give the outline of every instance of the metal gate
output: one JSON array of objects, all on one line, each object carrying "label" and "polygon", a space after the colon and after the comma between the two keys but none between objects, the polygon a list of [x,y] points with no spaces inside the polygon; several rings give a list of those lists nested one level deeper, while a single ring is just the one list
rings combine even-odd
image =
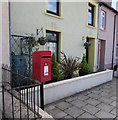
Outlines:
[{"label": "metal gate", "polygon": [[[32,78],[32,54],[33,50],[32,48],[37,45],[37,44],[34,38],[30,36],[23,36],[15,35],[11,35],[11,67],[13,71],[17,72],[17,73],[22,75],[25,76]],[[12,79],[11,83],[13,83],[17,84],[18,79],[16,75],[12,74]]]}]

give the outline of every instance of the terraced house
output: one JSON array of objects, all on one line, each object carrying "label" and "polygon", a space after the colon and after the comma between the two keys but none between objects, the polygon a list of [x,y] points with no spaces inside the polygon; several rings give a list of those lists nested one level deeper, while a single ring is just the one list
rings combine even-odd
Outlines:
[{"label": "terraced house", "polygon": [[115,16],[117,15],[117,11],[105,3],[100,3],[99,6],[99,12],[98,17],[99,15],[98,30],[98,54],[97,58],[98,62],[97,65],[98,63],[98,68],[99,70],[103,70],[109,68],[113,68],[114,64],[116,64],[115,57],[116,59],[115,43],[116,39],[115,35],[115,31],[117,24],[116,26]]},{"label": "terraced house", "polygon": [[[25,2],[27,3],[22,2],[18,3],[11,3],[11,34],[14,35],[25,35],[26,32],[28,35],[32,34],[36,34],[36,30],[41,28],[42,26],[44,35],[48,40],[48,41],[45,46],[41,47],[40,45],[39,49],[49,49],[53,52],[55,52],[57,59],[59,59],[61,50],[63,52],[70,56],[78,57],[82,58],[84,52],[87,56],[87,60],[90,66],[91,71],[97,71],[97,58],[96,60],[97,54],[97,46],[96,48],[97,40],[97,26],[98,14],[97,16],[98,10],[98,3],[94,2],[60,2],[54,1],[56,2],[50,2],[49,0],[46,2],[37,2],[39,3],[33,2]],[[84,44],[87,40],[88,41],[92,44],[91,45],[89,49],[85,49]],[[51,39],[50,40],[51,36],[55,36],[55,39]]]},{"label": "terraced house", "polygon": [[[2,8],[2,13],[0,10],[0,15],[2,19],[1,25],[2,27],[0,34],[2,37],[0,40],[1,44],[0,63],[0,77],[2,81],[2,64],[12,65],[12,68],[16,71],[20,70],[24,76],[26,74],[26,70],[28,76],[32,75],[32,54],[35,49],[42,50],[50,50],[55,53],[57,60],[59,60],[61,56],[60,52],[63,52],[70,56],[82,58],[83,57],[83,53],[86,54],[86,59],[90,67],[90,71],[93,72],[106,69],[115,67],[113,66],[118,63],[118,28],[116,22],[118,19],[118,17],[116,21],[115,18],[117,17],[118,11],[117,11],[105,3],[103,2],[97,2],[93,0],[86,2],[61,2],[61,0],[54,0],[52,3],[51,0],[47,0],[44,2],[43,0],[40,2],[22,2],[0,3],[0,8]],[[45,37],[47,41],[45,45],[41,46],[36,44],[35,41],[31,41],[31,36]],[[14,66],[13,60],[15,64]]]}]

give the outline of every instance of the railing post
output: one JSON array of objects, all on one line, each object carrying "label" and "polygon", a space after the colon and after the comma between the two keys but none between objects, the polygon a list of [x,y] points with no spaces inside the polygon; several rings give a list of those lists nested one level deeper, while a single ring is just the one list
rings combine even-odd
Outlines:
[{"label": "railing post", "polygon": [[44,93],[43,84],[45,83],[42,82],[40,86],[40,102],[41,100],[40,105],[41,109],[44,110]]},{"label": "railing post", "polygon": [[[2,85],[2,101],[3,101],[3,119],[5,118],[5,104],[4,104],[4,86]],[[3,84],[3,83],[2,83]]]}]

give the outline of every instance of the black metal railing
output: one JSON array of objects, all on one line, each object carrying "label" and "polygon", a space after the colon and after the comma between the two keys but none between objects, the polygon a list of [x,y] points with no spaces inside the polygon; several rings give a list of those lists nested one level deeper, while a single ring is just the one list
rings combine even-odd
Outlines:
[{"label": "black metal railing", "polygon": [[[40,95],[40,89],[41,83],[37,81],[35,81],[28,77],[26,77],[16,72],[18,71],[13,71],[11,68],[6,65],[3,65],[2,68],[2,90],[3,108],[3,118],[11,118],[13,119],[18,118],[22,119],[23,118],[27,119],[34,118],[41,118],[41,115],[39,113],[40,99],[39,101]],[[16,80],[16,83],[15,81],[14,80]],[[15,83],[14,85],[14,81]],[[13,76],[13,79],[12,78]]]}]

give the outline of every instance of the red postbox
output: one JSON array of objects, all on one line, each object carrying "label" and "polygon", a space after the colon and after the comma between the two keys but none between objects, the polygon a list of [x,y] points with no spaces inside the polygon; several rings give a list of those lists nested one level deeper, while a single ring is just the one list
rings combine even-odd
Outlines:
[{"label": "red postbox", "polygon": [[32,73],[33,79],[38,80],[41,82],[45,82],[51,80],[51,51],[35,51],[32,55]]}]

